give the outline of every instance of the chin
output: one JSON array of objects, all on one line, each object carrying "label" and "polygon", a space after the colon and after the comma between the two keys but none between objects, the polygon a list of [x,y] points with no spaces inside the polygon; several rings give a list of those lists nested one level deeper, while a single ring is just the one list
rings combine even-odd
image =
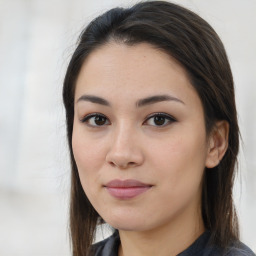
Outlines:
[{"label": "chin", "polygon": [[114,228],[118,230],[125,231],[143,231],[148,230],[144,227],[136,225],[121,224],[119,225],[110,225]]},{"label": "chin", "polygon": [[111,226],[118,230],[125,231],[138,231],[138,228],[136,228],[136,229],[131,227],[127,225],[119,225],[115,226]]},{"label": "chin", "polygon": [[113,219],[114,218],[108,219],[106,219],[106,222],[111,226],[116,229],[126,231],[141,231],[146,230],[148,225],[145,222],[145,220],[141,220],[141,218],[131,217],[126,217],[126,219],[123,215],[121,218],[117,218]]}]

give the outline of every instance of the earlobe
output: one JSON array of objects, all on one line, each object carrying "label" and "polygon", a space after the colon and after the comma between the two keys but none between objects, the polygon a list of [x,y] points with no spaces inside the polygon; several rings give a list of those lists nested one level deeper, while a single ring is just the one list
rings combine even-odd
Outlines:
[{"label": "earlobe", "polygon": [[224,120],[216,122],[216,123],[210,135],[208,145],[208,149],[205,166],[208,168],[213,168],[217,166],[224,156],[228,147],[229,126],[228,122]]}]

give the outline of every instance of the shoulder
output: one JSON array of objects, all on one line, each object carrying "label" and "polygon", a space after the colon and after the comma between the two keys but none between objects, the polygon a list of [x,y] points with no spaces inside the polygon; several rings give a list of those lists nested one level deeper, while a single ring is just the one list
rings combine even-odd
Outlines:
[{"label": "shoulder", "polygon": [[224,256],[256,256],[254,252],[247,246],[241,242],[239,241],[237,241],[224,250],[214,246],[209,248],[208,254],[204,255],[205,256],[217,256],[215,255]]},{"label": "shoulder", "polygon": [[228,248],[224,249],[210,243],[210,237],[211,235],[210,231],[206,231],[188,248],[177,256],[256,256],[246,245],[239,241],[233,242]]},{"label": "shoulder", "polygon": [[256,256],[254,252],[247,246],[241,242],[238,242],[229,247],[226,253],[226,256]]},{"label": "shoulder", "polygon": [[120,242],[119,236],[117,232],[114,233],[109,237],[97,243],[93,244],[91,249],[90,252],[90,256],[117,256],[118,254],[118,250]]}]

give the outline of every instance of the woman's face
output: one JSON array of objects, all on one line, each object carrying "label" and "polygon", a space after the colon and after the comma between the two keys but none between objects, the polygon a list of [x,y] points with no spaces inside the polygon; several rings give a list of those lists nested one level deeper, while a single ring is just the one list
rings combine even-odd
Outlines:
[{"label": "woman's face", "polygon": [[94,51],[87,59],[83,65],[77,80],[75,94],[73,135],[72,140],[73,151],[82,186],[88,198],[96,210],[107,223],[120,230],[146,231],[165,225],[177,223],[184,223],[200,215],[200,203],[202,183],[202,178],[208,155],[208,148],[202,104],[195,90],[192,86],[183,68],[166,54],[145,43],[132,46],[114,43],[110,43]]}]

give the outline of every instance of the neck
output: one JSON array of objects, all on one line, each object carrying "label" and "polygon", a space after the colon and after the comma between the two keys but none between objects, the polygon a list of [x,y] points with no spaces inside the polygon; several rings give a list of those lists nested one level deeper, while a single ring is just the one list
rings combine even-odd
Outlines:
[{"label": "neck", "polygon": [[179,254],[191,245],[205,230],[203,222],[201,215],[199,217],[197,212],[193,217],[193,214],[188,216],[184,213],[180,214],[176,218],[174,222],[174,220],[167,224],[166,223],[163,225],[154,229],[145,231],[131,231],[119,230],[120,237],[121,243],[119,250],[119,256],[142,256],[146,255],[149,256],[153,255],[166,256],[173,256]]}]

